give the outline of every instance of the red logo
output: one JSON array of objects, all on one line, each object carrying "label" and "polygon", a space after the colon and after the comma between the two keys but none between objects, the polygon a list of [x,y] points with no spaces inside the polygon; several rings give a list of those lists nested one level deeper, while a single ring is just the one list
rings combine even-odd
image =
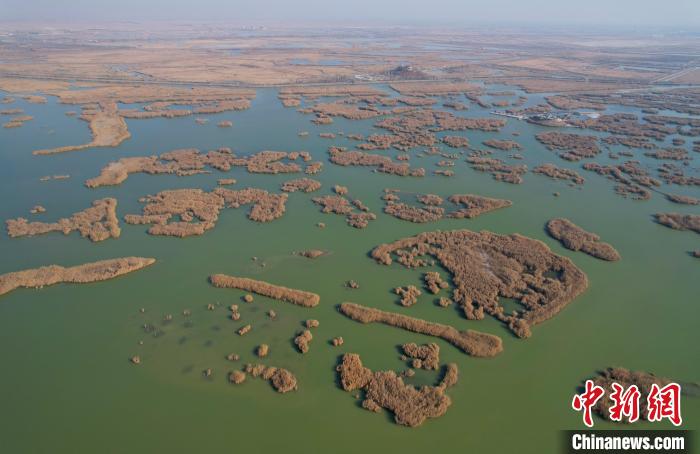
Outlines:
[{"label": "red logo", "polygon": [[636,385],[632,385],[626,390],[620,385],[617,382],[612,384],[613,391],[610,396],[610,399],[615,403],[609,408],[610,419],[618,422],[622,421],[622,417],[626,416],[631,424],[639,419],[639,400],[641,393]]},{"label": "red logo", "polygon": [[572,406],[574,410],[579,411],[583,410],[583,420],[585,425],[589,427],[593,427],[592,412],[592,408],[603,395],[604,395],[605,391],[602,387],[595,385],[592,380],[587,380],[585,384],[585,392],[579,395],[578,394],[573,397]]},{"label": "red logo", "polygon": [[675,383],[671,383],[660,389],[657,384],[652,384],[647,400],[648,412],[648,421],[660,421],[666,417],[676,426],[680,426],[682,422],[680,410],[680,398],[681,386]]},{"label": "red logo", "polygon": [[[680,426],[682,422],[680,403],[681,391],[680,385],[676,383],[671,383],[661,388],[656,384],[651,385],[647,398],[647,410],[646,419],[651,422],[661,421],[667,419],[676,426]],[[609,397],[613,403],[609,409],[610,421],[622,422],[625,417],[630,424],[638,421],[640,417],[640,403],[641,393],[637,385],[631,385],[627,389],[614,381],[611,385],[612,391]],[[572,408],[576,411],[583,411],[583,422],[588,427],[593,427],[592,410],[605,393],[605,389],[597,385],[591,380],[586,380],[584,393],[574,395],[572,402]]]}]

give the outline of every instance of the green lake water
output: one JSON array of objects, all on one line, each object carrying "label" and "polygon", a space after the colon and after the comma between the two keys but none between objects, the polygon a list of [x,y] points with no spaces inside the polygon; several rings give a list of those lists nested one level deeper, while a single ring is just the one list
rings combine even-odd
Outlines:
[{"label": "green lake water", "polygon": [[[528,172],[522,186],[498,182],[457,159],[452,178],[431,175],[440,156],[412,157],[411,163],[427,169],[426,178],[404,178],[372,172],[370,168],[340,167],[327,162],[327,146],[355,144],[341,136],[334,140],[317,138],[318,132],[372,133],[372,121],[337,120],[332,125],[314,126],[309,117],[282,107],[274,90],[259,90],[250,110],[209,116],[208,125],[197,125],[193,118],[128,120],[132,137],[117,148],[93,149],[53,156],[32,156],[31,150],[90,141],[86,123],[64,115],[75,106],[60,105],[52,98],[43,106],[17,101],[7,108],[20,107],[35,118],[19,129],[0,129],[0,220],[29,216],[29,208],[41,203],[48,212],[31,218],[52,221],[88,207],[95,198],[117,197],[119,216],[141,212],[140,197],[170,188],[214,188],[219,177],[237,178],[236,188],[251,186],[277,191],[280,183],[298,176],[249,174],[242,168],[191,177],[132,175],[122,185],[91,190],[82,185],[108,163],[121,157],[158,154],[176,148],[212,149],[227,145],[240,155],[265,150],[306,150],[326,165],[316,177],[324,186],[317,194],[290,193],[285,216],[271,223],[258,224],[246,219],[246,209],[224,210],[215,228],[200,237],[182,239],[148,236],[145,226],[122,225],[122,237],[95,244],[78,236],[57,233],[19,240],[0,234],[0,273],[52,264],[73,265],[108,258],[132,255],[157,258],[156,265],[118,279],[86,285],[58,285],[38,290],[18,290],[0,297],[0,453],[49,453],[260,452],[317,453],[389,452],[554,453],[559,448],[559,430],[582,428],[581,415],[570,409],[571,398],[582,381],[608,365],[648,371],[683,382],[700,382],[700,284],[700,261],[687,253],[700,247],[698,234],[674,231],[654,223],[650,215],[660,211],[698,213],[698,208],[674,205],[658,194],[643,203],[614,195],[611,181],[558,158],[533,139],[543,128],[511,119],[500,133],[464,132],[474,147],[492,137],[514,138],[524,146],[522,162],[507,158],[508,152],[495,151],[493,156],[532,167],[544,162],[577,169],[587,180],[581,189]],[[375,245],[430,230],[459,228],[521,234],[544,241],[554,252],[571,258],[589,277],[590,288],[557,316],[533,329],[532,338],[522,341],[494,320],[467,321],[455,308],[439,308],[425,292],[409,310],[398,305],[391,290],[398,285],[420,284],[421,271],[377,265],[367,255]],[[394,424],[392,415],[371,413],[361,408],[358,400],[338,387],[334,368],[343,352],[356,352],[370,369],[404,369],[397,346],[403,342],[438,342],[443,362],[457,362],[461,379],[448,393],[453,403],[445,415],[412,429]],[[494,359],[472,359],[444,341],[381,325],[360,325],[337,313],[337,304],[349,301],[502,336],[505,351]],[[383,215],[383,188],[442,195],[470,193],[513,200],[513,206],[469,220],[446,220],[421,226]],[[245,276],[319,293],[322,304],[310,310],[258,297],[251,305],[239,301],[244,292],[212,288],[206,278],[214,272]],[[542,226],[552,217],[566,217],[616,246],[623,260],[612,264],[564,248],[545,234]],[[251,379],[239,387],[227,383],[227,372],[256,359],[253,348],[260,343],[270,344],[271,354],[262,363],[289,368],[299,379],[299,391],[280,395],[264,381]],[[328,192],[334,184],[344,185],[379,216],[364,230],[351,229],[340,216],[322,214],[310,198]],[[307,317],[320,320],[308,355],[297,354],[291,341]],[[686,429],[700,428],[700,398],[684,397],[682,410]],[[329,250],[330,254],[312,261],[292,254],[311,248]],[[432,385],[439,377],[422,371],[408,382]],[[663,191],[700,197],[696,188],[662,186]],[[240,304],[242,320],[228,320],[227,305]],[[489,112],[474,105],[460,115],[483,117]],[[164,334],[156,337],[143,331],[144,322],[158,326]],[[71,174],[69,180],[38,181],[43,175]],[[250,334],[241,338],[234,331],[247,322],[254,326]],[[328,344],[332,337],[343,336],[346,344],[336,349]],[[361,283],[358,291],[343,288],[349,278]],[[239,364],[225,361],[230,351],[242,355]],[[661,162],[647,161],[639,150],[637,159],[653,169]],[[667,428],[668,424],[641,423],[637,428]],[[219,120],[233,120],[233,128],[216,128]],[[618,427],[596,418],[596,429]],[[127,361],[137,353],[143,360],[138,368]],[[265,314],[271,308],[279,315],[273,322]],[[695,159],[687,172],[697,172],[698,154]],[[164,315],[173,313],[173,322],[162,323]],[[610,162],[605,151],[595,162]],[[613,105],[611,111],[637,111]],[[214,312],[206,309],[208,303],[220,304]],[[201,371],[213,368],[209,379]],[[531,105],[542,97],[530,96]]]}]

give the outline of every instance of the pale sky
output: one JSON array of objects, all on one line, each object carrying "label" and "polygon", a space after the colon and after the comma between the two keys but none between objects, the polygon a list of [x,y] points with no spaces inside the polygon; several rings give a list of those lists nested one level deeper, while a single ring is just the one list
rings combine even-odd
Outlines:
[{"label": "pale sky", "polygon": [[103,22],[126,21],[144,22],[161,21],[229,21],[239,23],[248,21],[263,22],[267,21],[312,22],[330,21],[359,23],[364,22],[398,24],[439,22],[457,25],[475,25],[486,23],[500,23],[530,25],[550,23],[589,25],[611,25],[677,27],[700,29],[700,0],[343,0],[138,0],[0,0],[0,21],[81,22]]}]

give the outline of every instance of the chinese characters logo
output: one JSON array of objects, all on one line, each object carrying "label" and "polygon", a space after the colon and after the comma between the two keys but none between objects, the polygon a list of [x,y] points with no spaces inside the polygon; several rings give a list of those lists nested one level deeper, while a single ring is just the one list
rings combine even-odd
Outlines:
[{"label": "chinese characters logo", "polygon": [[[681,393],[681,386],[676,383],[670,383],[662,387],[652,384],[646,399],[646,411],[643,417],[651,422],[661,421],[667,419],[675,426],[680,426],[682,422],[680,401]],[[637,385],[631,385],[626,389],[617,382],[611,384],[612,390],[608,397],[612,402],[608,410],[610,420],[618,422],[626,421],[630,423],[637,422],[641,418],[640,405],[641,393]],[[583,412],[583,422],[588,427],[593,427],[592,412],[598,401],[604,397],[606,389],[597,385],[591,380],[586,380],[583,393],[574,395],[572,402],[572,407],[575,411]]]}]

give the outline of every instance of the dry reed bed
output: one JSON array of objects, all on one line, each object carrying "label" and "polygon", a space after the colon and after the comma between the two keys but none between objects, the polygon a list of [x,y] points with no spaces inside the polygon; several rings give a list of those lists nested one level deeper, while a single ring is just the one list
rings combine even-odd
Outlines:
[{"label": "dry reed bed", "polygon": [[304,307],[314,307],[318,305],[320,301],[320,296],[314,293],[272,284],[262,281],[252,279],[221,274],[216,274],[209,277],[212,285],[219,288],[232,288],[251,292],[274,299],[290,303]]}]

